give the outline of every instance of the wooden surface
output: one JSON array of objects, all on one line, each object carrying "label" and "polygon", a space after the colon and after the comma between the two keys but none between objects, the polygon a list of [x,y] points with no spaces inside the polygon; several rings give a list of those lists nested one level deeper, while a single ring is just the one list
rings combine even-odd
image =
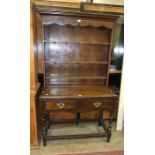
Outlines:
[{"label": "wooden surface", "polygon": [[39,88],[39,84],[38,86],[36,71],[37,73],[36,62],[36,53],[37,55],[36,43],[35,20],[35,16],[34,11],[36,11],[32,9],[32,5],[31,3],[30,14],[30,144],[31,148],[38,148],[39,146],[39,139],[38,130],[39,132],[37,121],[37,117],[36,100],[36,95]]},{"label": "wooden surface", "polygon": [[36,28],[37,34],[36,32],[37,40],[37,60],[38,58],[37,63],[38,63],[37,66],[38,73],[43,73],[44,71],[44,63],[42,63],[44,60],[44,46],[43,39],[44,41],[43,35],[43,31],[42,20],[40,14],[37,12],[35,13],[36,17]]},{"label": "wooden surface", "polygon": [[41,128],[40,123],[39,108],[37,104],[38,104],[38,96],[40,92],[40,85],[38,82],[37,86],[36,91],[32,90],[34,91],[30,91],[30,147],[33,148],[37,148],[39,147],[40,139],[40,135],[41,137],[40,132]]},{"label": "wooden surface", "polygon": [[35,32],[36,34],[35,29],[35,19],[34,10],[32,9],[32,5],[31,3],[30,14],[30,88],[31,90],[35,90],[37,85],[36,68],[37,70],[36,65],[36,51],[37,53],[36,44],[36,39],[35,34],[36,36]]},{"label": "wooden surface", "polygon": [[110,6],[98,5],[87,4],[84,6],[84,10],[90,11],[94,12],[92,11],[99,12],[105,12],[118,13],[122,13],[123,15],[124,11],[124,8],[121,6],[112,6],[114,7]]},{"label": "wooden surface", "polygon": [[56,2],[52,1],[38,1],[40,0],[34,2],[34,3],[37,7],[37,5],[40,6],[53,6],[57,7],[55,6],[63,7],[76,8],[80,8],[80,4],[79,3],[69,2],[58,2],[54,1]]},{"label": "wooden surface", "polygon": [[37,128],[36,115],[35,100],[36,102],[35,98],[35,94],[30,94],[30,146],[33,148],[38,147],[38,140],[37,136],[38,138],[37,132]]},{"label": "wooden surface", "polygon": [[30,94],[30,147],[33,148],[38,148],[39,146],[38,132],[37,121],[37,117],[36,113],[37,115],[36,106],[36,93],[32,92]]},{"label": "wooden surface", "polygon": [[84,26],[82,27],[87,26],[100,27],[104,27],[111,28],[113,27],[113,23],[109,22],[110,21],[99,20],[95,19],[97,20],[93,19],[95,20],[91,20],[81,17],[78,19],[82,20],[79,22],[78,23],[77,18],[68,18],[64,16],[63,17],[59,16],[53,16],[53,18],[52,18],[48,15],[43,15],[42,18],[42,23],[43,21],[44,25],[48,25],[57,23],[59,25],[69,25],[67,24],[74,26]]},{"label": "wooden surface", "polygon": [[[122,5],[117,6],[115,5],[108,5],[98,4],[100,5],[84,3],[83,6],[83,11],[92,12],[97,12],[112,13],[116,13],[123,14],[124,12],[124,6]],[[34,2],[36,6],[43,6],[41,7],[49,6],[53,7],[54,5],[55,9],[58,7],[60,7],[56,10],[59,10],[63,8],[69,9],[68,8],[76,9],[77,11],[80,10],[80,3],[68,2],[62,2],[46,1],[36,1]]]},{"label": "wooden surface", "polygon": [[75,87],[44,87],[41,93],[40,98],[77,98],[94,97],[106,97],[111,96],[109,97],[113,96],[115,97],[117,96],[111,89],[104,87],[87,87],[85,86],[81,87],[77,87],[73,86]]}]

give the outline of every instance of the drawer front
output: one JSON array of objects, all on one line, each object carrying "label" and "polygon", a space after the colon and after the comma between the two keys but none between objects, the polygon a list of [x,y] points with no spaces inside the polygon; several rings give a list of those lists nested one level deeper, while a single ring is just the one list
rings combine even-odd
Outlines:
[{"label": "drawer front", "polygon": [[103,98],[104,99],[86,99],[79,103],[78,104],[78,109],[99,109],[101,108],[107,110],[111,110],[115,108],[116,102],[116,101],[111,99],[107,99]]},{"label": "drawer front", "polygon": [[46,109],[49,110],[70,110],[73,109],[71,110],[89,109],[87,110],[92,109],[99,109],[101,108],[107,110],[113,110],[115,108],[116,104],[116,99],[112,98],[88,98],[84,99],[84,98],[79,100],[75,100],[71,101],[73,100],[51,101],[46,102]]},{"label": "drawer front", "polygon": [[71,102],[73,101],[69,102],[71,101],[64,101],[66,102],[60,101],[56,101],[58,102],[47,102],[46,105],[46,109],[49,110],[59,110],[63,109],[61,110],[68,109],[75,109],[76,107],[76,102]]}]

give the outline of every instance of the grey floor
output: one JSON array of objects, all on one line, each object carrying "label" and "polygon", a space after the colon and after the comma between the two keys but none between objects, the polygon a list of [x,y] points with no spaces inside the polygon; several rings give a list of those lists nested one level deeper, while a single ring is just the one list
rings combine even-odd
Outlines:
[{"label": "grey floor", "polygon": [[[124,148],[124,132],[122,131],[116,131],[116,123],[113,123],[112,129],[112,133],[111,142],[109,143],[106,142],[106,138],[103,137],[99,138],[93,138],[81,139],[63,140],[59,140],[47,141],[47,146],[45,147],[41,146],[43,145],[41,144],[39,149],[35,149],[31,150],[31,155],[56,155],[60,153],[71,153],[88,152],[92,152],[108,150],[123,150]],[[81,123],[78,127],[73,125],[72,126],[60,127],[53,127],[52,130],[52,135],[76,134],[89,133],[103,132],[103,131],[102,127],[98,127],[95,123],[87,124]],[[49,134],[51,134],[51,130],[49,130]]]}]

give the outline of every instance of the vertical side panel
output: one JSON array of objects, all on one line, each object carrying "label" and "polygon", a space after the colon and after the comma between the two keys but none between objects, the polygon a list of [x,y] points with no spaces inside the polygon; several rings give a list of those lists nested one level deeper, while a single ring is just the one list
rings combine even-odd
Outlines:
[{"label": "vertical side panel", "polygon": [[35,11],[35,9],[34,11],[33,6],[31,2],[30,9],[30,144],[31,148],[35,148],[39,146],[38,141],[38,133],[37,124],[36,107],[36,102],[35,95],[37,91],[37,77],[36,73],[37,67],[36,68],[37,60],[36,62],[37,52],[36,34]]},{"label": "vertical side panel", "polygon": [[37,81],[36,70],[36,56],[37,52],[36,39],[35,23],[34,11],[32,7],[32,3],[31,5],[30,12],[30,88],[31,90],[35,90],[37,85]]},{"label": "vertical side panel", "polygon": [[43,28],[41,16],[39,13],[36,13],[36,24],[37,38],[37,49],[38,47],[37,57],[38,65],[37,63],[38,73],[44,73],[44,62],[43,64],[44,60],[44,46],[43,39],[44,41],[43,32]]},{"label": "vertical side panel", "polygon": [[30,95],[30,144],[31,148],[37,148],[39,146],[38,141],[38,136],[37,127],[37,123],[36,119],[37,121],[36,114],[36,108],[35,104],[36,105],[35,95],[36,94],[32,93]]}]

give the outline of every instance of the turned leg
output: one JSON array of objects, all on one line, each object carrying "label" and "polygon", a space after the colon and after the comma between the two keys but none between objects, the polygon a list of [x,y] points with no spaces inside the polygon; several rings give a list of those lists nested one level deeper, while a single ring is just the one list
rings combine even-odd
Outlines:
[{"label": "turned leg", "polygon": [[47,113],[46,116],[46,125],[49,130],[50,127],[50,113]]},{"label": "turned leg", "polygon": [[43,146],[46,146],[47,137],[46,139],[47,135],[47,125],[46,118],[46,114],[43,114],[43,118],[42,119],[43,123],[42,130],[43,142]]},{"label": "turned leg", "polygon": [[98,125],[98,126],[102,126],[103,118],[103,110],[99,110]]},{"label": "turned leg", "polygon": [[112,113],[110,111],[110,117],[108,127],[108,131],[107,142],[110,142],[111,134],[112,122]]},{"label": "turned leg", "polygon": [[79,125],[80,121],[80,113],[79,111],[76,115],[76,125]]}]

